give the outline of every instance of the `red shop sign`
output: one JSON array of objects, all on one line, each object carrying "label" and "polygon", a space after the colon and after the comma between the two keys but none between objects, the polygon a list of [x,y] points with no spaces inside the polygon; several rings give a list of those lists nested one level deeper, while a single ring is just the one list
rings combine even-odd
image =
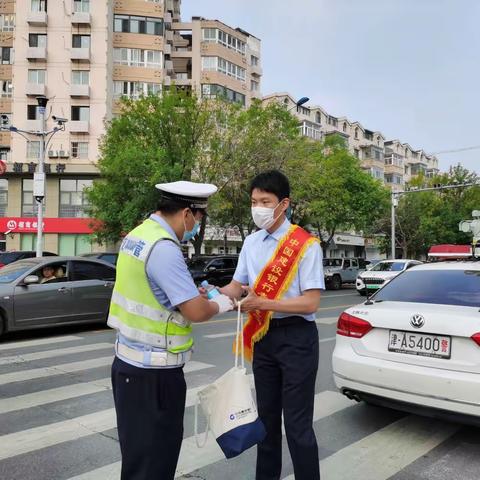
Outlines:
[{"label": "red shop sign", "polygon": [[[43,218],[43,229],[44,233],[64,233],[87,234],[93,233],[93,224],[96,220],[89,218]],[[36,217],[4,217],[0,219],[0,233],[36,233],[38,225]]]}]

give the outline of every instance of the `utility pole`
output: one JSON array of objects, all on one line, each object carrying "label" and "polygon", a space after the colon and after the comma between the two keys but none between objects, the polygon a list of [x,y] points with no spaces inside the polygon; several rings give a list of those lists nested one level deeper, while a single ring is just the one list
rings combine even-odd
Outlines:
[{"label": "utility pole", "polygon": [[480,186],[480,182],[475,182],[473,183],[469,183],[450,185],[443,185],[431,187],[421,188],[414,188],[406,190],[391,192],[391,251],[392,259],[395,259],[396,250],[395,247],[396,242],[395,223],[395,209],[398,205],[398,201],[400,196],[404,194],[418,193],[422,192],[431,191],[436,191],[461,188],[473,186]]}]

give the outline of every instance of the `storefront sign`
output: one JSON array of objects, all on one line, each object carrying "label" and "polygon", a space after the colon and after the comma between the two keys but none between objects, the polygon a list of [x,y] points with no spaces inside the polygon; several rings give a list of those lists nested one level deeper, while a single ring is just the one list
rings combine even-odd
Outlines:
[{"label": "storefront sign", "polygon": [[359,236],[354,236],[346,234],[336,234],[338,235],[334,235],[333,240],[336,245],[343,245],[360,246],[364,246],[365,242],[364,238]]},{"label": "storefront sign", "polygon": [[[92,225],[95,220],[88,218],[44,218],[43,227],[43,233],[61,233],[84,234],[88,234],[93,233]],[[5,217],[0,219],[0,232],[3,233],[7,232],[12,233],[36,233],[38,226],[37,221],[35,217]]]},{"label": "storefront sign", "polygon": [[[13,165],[13,173],[23,173],[25,172],[30,173],[35,173],[37,168],[37,162],[24,163],[16,162]],[[54,169],[56,173],[60,174],[64,173],[66,168],[66,164],[62,163],[54,164],[44,163],[44,170],[46,174],[51,174]]]}]

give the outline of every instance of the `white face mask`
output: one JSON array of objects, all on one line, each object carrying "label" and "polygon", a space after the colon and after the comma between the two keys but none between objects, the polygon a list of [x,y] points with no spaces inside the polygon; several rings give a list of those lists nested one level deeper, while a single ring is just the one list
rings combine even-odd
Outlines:
[{"label": "white face mask", "polygon": [[256,226],[260,229],[263,229],[267,230],[279,219],[283,212],[282,210],[277,217],[274,217],[274,213],[276,206],[275,208],[261,207],[252,207],[251,210],[253,220]]}]

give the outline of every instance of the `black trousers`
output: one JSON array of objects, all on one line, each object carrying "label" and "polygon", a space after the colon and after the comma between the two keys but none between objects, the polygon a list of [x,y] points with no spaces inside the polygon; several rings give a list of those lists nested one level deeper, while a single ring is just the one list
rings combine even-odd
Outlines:
[{"label": "black trousers", "polygon": [[283,415],[287,441],[293,464],[295,480],[320,480],[318,449],[313,426],[313,415],[315,383],[318,366],[319,351],[318,334],[315,322],[309,322],[299,317],[288,317],[288,319],[273,320],[266,336],[256,344],[254,349],[253,368],[259,415],[268,431],[264,441],[257,446],[256,480],[280,480],[282,465],[282,439],[281,420]]},{"label": "black trousers", "polygon": [[138,368],[124,362],[116,357],[112,366],[112,382],[122,460],[121,480],[173,480],[183,437],[183,420],[186,396],[186,386],[183,368],[157,369],[148,369]]}]

